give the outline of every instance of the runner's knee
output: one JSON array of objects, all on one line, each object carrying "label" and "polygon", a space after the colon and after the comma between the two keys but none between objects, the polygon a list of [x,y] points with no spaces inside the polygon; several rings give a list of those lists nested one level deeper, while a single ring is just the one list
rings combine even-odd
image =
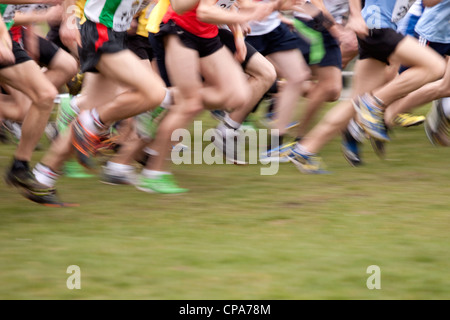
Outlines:
[{"label": "runner's knee", "polygon": [[41,88],[37,91],[36,96],[33,100],[32,98],[34,104],[41,108],[50,109],[52,109],[54,100],[58,93],[57,89],[52,85],[49,84]]}]

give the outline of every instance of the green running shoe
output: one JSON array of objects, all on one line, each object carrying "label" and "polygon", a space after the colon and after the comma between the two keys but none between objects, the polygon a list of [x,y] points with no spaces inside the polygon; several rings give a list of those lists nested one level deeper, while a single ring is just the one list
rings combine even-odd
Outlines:
[{"label": "green running shoe", "polygon": [[71,178],[79,178],[77,179],[90,178],[95,176],[86,172],[85,168],[76,161],[75,160],[71,160],[67,162],[66,162],[63,169],[64,173],[65,176]]},{"label": "green running shoe", "polygon": [[65,131],[73,120],[78,116],[78,112],[74,110],[74,109],[71,104],[71,96],[68,94],[61,94],[60,96],[60,100],[59,107],[56,120],[57,129],[59,133],[61,133]]},{"label": "green running shoe", "polygon": [[147,112],[140,114],[135,117],[136,123],[136,128],[139,135],[144,138],[151,139],[155,137],[159,122],[164,115],[162,114],[167,110],[161,107],[158,107],[152,111]]},{"label": "green running shoe", "polygon": [[155,179],[148,178],[141,176],[139,178],[136,186],[138,190],[150,193],[174,194],[184,193],[190,191],[187,189],[178,187],[174,179],[172,174],[165,174]]}]

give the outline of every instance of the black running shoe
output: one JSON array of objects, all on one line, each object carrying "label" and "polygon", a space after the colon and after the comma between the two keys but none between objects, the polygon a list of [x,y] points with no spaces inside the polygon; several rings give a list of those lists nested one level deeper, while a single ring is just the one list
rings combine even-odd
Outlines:
[{"label": "black running shoe", "polygon": [[70,204],[61,202],[57,197],[55,188],[48,187],[38,182],[35,177],[32,173],[29,168],[24,168],[22,169],[10,169],[7,173],[5,177],[5,181],[8,185],[16,187],[23,196],[29,200],[42,205],[52,207],[62,207],[77,206],[74,204]]}]

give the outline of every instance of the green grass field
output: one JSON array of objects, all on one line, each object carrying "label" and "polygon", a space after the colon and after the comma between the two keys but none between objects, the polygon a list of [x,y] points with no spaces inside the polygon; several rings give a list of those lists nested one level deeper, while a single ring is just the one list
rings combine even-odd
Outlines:
[{"label": "green grass field", "polygon": [[[374,155],[369,144],[364,145],[365,166],[351,169],[340,153],[340,139],[333,140],[321,153],[332,175],[303,175],[291,164],[282,164],[276,176],[260,176],[260,165],[243,166],[223,165],[184,165],[172,167],[179,183],[191,190],[187,194],[172,196],[146,194],[130,186],[114,187],[101,184],[97,178],[82,180],[62,178],[58,186],[60,195],[64,200],[81,203],[79,208],[52,209],[36,205],[25,200],[13,190],[0,183],[0,299],[289,299],[450,299],[450,217],[449,213],[450,149],[433,147],[428,141],[421,126],[407,129],[396,129],[388,149],[388,160],[382,161]],[[69,265],[78,265],[81,270],[81,290],[69,290],[66,285]],[[381,272],[381,290],[369,290],[365,283],[370,275],[366,271],[370,265],[379,265]],[[14,151],[13,145],[0,145],[0,168],[3,173]],[[206,115],[202,117],[210,127],[215,123]],[[35,161],[39,160],[43,152],[35,153]],[[425,107],[417,113],[427,113]]]}]

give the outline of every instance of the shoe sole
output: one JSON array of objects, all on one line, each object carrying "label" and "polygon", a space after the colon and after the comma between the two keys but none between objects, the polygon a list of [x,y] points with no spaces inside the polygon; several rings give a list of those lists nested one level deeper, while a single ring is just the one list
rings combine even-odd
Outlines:
[{"label": "shoe sole", "polygon": [[415,122],[411,124],[405,125],[399,125],[400,127],[407,128],[413,127],[421,125],[425,122],[425,119],[423,119],[423,120]]},{"label": "shoe sole", "polygon": [[315,170],[317,171],[306,170],[303,168],[303,164],[302,164],[296,160],[290,157],[288,157],[289,161],[293,163],[297,168],[299,171],[305,174],[309,174],[314,175],[314,174],[318,175],[323,174],[328,174],[331,172],[324,170]]},{"label": "shoe sole", "polygon": [[143,188],[138,186],[134,186],[137,187],[135,188],[146,193],[153,194],[170,195],[179,195],[187,193],[188,191],[172,193],[168,193],[158,192],[152,189]]},{"label": "shoe sole", "polygon": [[106,185],[115,186],[126,186],[130,185],[133,186],[136,184],[134,183],[119,183],[111,182],[100,180],[98,180],[102,183]]},{"label": "shoe sole", "polygon": [[439,145],[434,137],[434,133],[425,123],[425,132],[428,139],[433,146],[439,146]]},{"label": "shoe sole", "polygon": [[34,203],[44,206],[53,208],[74,207],[78,207],[81,205],[74,203],[70,203],[60,202],[56,203],[44,202],[37,196],[29,193],[29,191],[27,190],[22,186],[14,184],[11,180],[6,177],[4,178],[5,182],[8,186],[16,188],[21,195],[28,200]]},{"label": "shoe sole", "polygon": [[358,167],[363,165],[363,163],[360,159],[360,161],[356,161],[351,159],[346,154],[345,147],[341,146],[341,150],[343,154],[344,159],[348,162],[350,166],[354,167]]},{"label": "shoe sole", "polygon": [[287,160],[287,157],[281,157],[276,156],[272,157],[260,158],[259,162],[262,164],[268,164],[273,162],[284,163],[288,163],[290,162],[288,158]]},{"label": "shoe sole", "polygon": [[[386,158],[386,153],[385,146],[383,146],[383,150],[378,147],[376,143],[377,143],[376,139],[375,139],[371,137],[369,140],[373,149],[375,153],[380,159],[385,160]],[[382,141],[383,143],[385,142],[383,141]]]}]

